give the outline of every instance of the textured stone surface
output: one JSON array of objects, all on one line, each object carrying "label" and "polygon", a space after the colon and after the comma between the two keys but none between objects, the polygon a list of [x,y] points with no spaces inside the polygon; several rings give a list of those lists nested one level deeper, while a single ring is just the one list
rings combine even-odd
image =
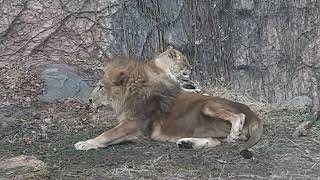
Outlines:
[{"label": "textured stone surface", "polygon": [[312,99],[306,96],[299,96],[292,98],[288,100],[281,102],[280,102],[278,107],[281,109],[300,109],[311,110],[312,104]]},{"label": "textured stone surface", "polygon": [[[307,96],[312,99],[314,105],[319,106],[320,96],[320,55],[319,51],[320,23],[320,0],[296,0],[292,1],[274,0],[265,1],[243,0],[219,0],[201,1],[179,0],[120,0],[74,1],[68,2],[51,0],[37,1],[33,0],[27,1],[19,0],[4,4],[6,11],[3,15],[3,20],[0,29],[1,41],[4,47],[0,49],[0,57],[10,57],[19,62],[17,52],[23,56],[32,55],[39,55],[60,63],[67,59],[73,63],[85,66],[89,66],[99,61],[99,57],[107,57],[119,55],[148,58],[163,50],[170,44],[184,53],[190,60],[194,70],[193,78],[200,82],[213,82],[226,81],[239,90],[266,102],[281,102],[296,96]],[[35,63],[40,60],[36,58]]]},{"label": "textured stone surface", "polygon": [[[247,1],[241,0],[229,1],[181,1],[130,1],[130,11],[120,14],[116,18],[122,18],[122,22],[152,22],[145,26],[141,25],[127,26],[131,30],[126,33],[114,33],[114,43],[110,45],[123,53],[134,56],[149,56],[155,51],[170,44],[181,50],[187,55],[194,67],[193,77],[199,81],[210,79],[214,82],[221,79],[229,82],[237,89],[245,93],[252,95],[258,99],[269,102],[281,102],[296,96],[307,95],[312,99],[314,105],[319,105],[320,77],[319,39],[320,35],[320,15],[319,2],[302,0],[294,1],[281,1],[277,0],[267,1]],[[145,38],[131,39],[134,41],[123,41],[124,37],[130,38],[131,31],[136,32],[142,31],[149,36]],[[117,21],[112,22],[113,27],[118,27]],[[145,47],[140,52],[142,43]],[[140,14],[138,18],[133,14]],[[114,51],[110,53],[120,53]]]},{"label": "textured stone surface", "polygon": [[60,64],[58,65],[50,65],[41,73],[41,77],[45,80],[45,90],[44,94],[39,97],[40,100],[46,102],[51,102],[62,101],[68,98],[73,98],[78,99],[86,102],[92,90],[83,78],[77,74],[75,68],[66,65]]},{"label": "textured stone surface", "polygon": [[1,160],[0,167],[0,179],[3,180],[19,179],[19,180],[40,179],[42,180],[49,179],[48,172],[47,168],[45,163],[32,156],[27,156],[22,155],[7,159]]}]

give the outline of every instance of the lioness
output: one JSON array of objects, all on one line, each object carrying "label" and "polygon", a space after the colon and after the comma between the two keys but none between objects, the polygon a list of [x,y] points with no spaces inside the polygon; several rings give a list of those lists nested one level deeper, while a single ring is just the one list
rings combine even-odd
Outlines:
[{"label": "lioness", "polygon": [[188,78],[191,73],[192,67],[189,62],[187,58],[179,51],[170,46],[169,46],[167,50],[161,53],[152,59],[150,62],[155,64],[155,65],[161,69],[170,77],[175,80],[176,80],[181,77]]},{"label": "lioness", "polygon": [[102,82],[101,90],[108,99],[118,116],[119,125],[103,133],[97,137],[86,141],[81,141],[75,144],[76,150],[85,150],[101,148],[127,140],[131,140],[143,136],[156,140],[163,141],[176,142],[179,147],[193,148],[197,149],[217,146],[221,144],[221,140],[228,138],[233,123],[237,123],[237,130],[242,129],[242,132],[233,132],[240,133],[244,139],[249,137],[249,140],[239,147],[242,156],[249,159],[252,155],[247,149],[257,143],[260,139],[262,134],[263,124],[261,120],[245,105],[228,100],[223,98],[206,96],[199,94],[182,91],[175,81],[167,75],[163,69],[155,62],[146,63],[125,59],[117,59],[107,64]]},{"label": "lioness", "polygon": [[181,88],[186,91],[191,92],[198,92],[202,91],[199,88],[199,84],[195,83],[196,82],[191,81],[190,76],[192,69],[192,67],[189,62],[187,58],[179,51],[175,49],[171,46],[169,46],[166,51],[163,52],[158,55],[149,62],[153,63],[164,71],[170,77],[179,83]]}]

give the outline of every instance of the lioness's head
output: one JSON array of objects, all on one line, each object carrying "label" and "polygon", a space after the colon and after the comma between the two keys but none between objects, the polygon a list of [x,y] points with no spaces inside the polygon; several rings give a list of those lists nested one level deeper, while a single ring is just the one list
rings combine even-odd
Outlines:
[{"label": "lioness's head", "polygon": [[175,80],[180,78],[181,77],[188,78],[191,73],[192,67],[188,61],[188,59],[179,51],[170,47],[168,49],[154,58],[155,64],[160,68],[166,72],[168,76]]}]

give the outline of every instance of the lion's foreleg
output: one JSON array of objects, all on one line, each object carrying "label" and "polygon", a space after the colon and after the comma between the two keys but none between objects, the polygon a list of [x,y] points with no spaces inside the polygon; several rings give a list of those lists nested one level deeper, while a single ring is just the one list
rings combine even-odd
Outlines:
[{"label": "lion's foreleg", "polygon": [[109,145],[116,144],[121,142],[135,139],[138,132],[139,132],[140,128],[139,122],[130,120],[126,121],[123,121],[117,126],[107,131],[106,131],[95,138],[87,140],[88,141],[81,141],[77,143],[74,145],[77,150],[85,150],[101,148],[105,147]]}]

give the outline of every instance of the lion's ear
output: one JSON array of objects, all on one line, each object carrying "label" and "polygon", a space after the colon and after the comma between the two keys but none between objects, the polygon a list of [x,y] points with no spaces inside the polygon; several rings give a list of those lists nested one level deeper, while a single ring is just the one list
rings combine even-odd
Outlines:
[{"label": "lion's ear", "polygon": [[112,83],[117,86],[125,85],[127,82],[128,78],[128,74],[126,72],[122,71],[121,71],[117,73],[116,73],[112,79]]}]

